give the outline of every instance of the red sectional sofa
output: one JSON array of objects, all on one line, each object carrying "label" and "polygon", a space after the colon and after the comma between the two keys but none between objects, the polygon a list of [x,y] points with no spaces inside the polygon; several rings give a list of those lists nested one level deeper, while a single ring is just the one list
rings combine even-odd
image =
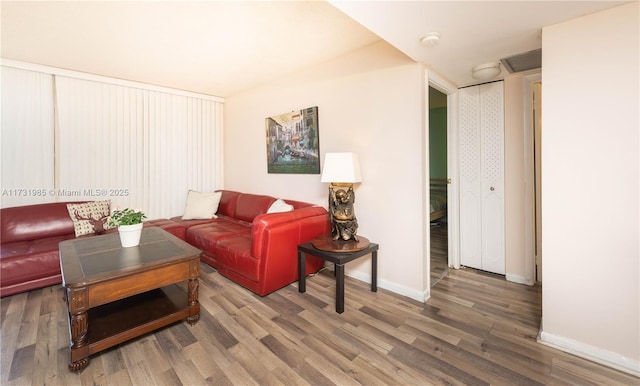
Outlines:
[{"label": "red sectional sofa", "polygon": [[[298,201],[284,200],[293,207],[293,211],[280,213],[266,213],[275,201],[275,197],[223,190],[215,219],[199,220],[183,220],[179,217],[144,222],[146,226],[158,226],[202,250],[202,261],[217,269],[219,273],[259,295],[264,296],[297,280],[297,245],[309,241],[318,236],[330,232],[328,212],[322,207]],[[75,237],[73,224],[64,202],[1,209],[0,218],[1,227],[0,272],[0,297],[61,283],[58,249],[58,243]],[[322,259],[307,258],[307,275],[316,272],[324,265]]]},{"label": "red sectional sofa", "polygon": [[58,253],[58,243],[75,237],[74,226],[65,203],[50,203],[20,207],[4,208],[0,210],[0,219],[1,223],[0,232],[0,297],[61,283],[61,277]]}]

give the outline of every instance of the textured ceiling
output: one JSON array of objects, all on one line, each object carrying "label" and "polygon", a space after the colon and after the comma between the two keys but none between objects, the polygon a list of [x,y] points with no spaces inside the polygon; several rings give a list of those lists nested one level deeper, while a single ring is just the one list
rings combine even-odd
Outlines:
[{"label": "textured ceiling", "polygon": [[326,2],[290,2],[188,1],[174,2],[156,1],[102,2],[98,1],[60,2],[2,1],[2,58],[23,61],[176,88],[224,97],[282,76],[292,71],[326,61],[378,41],[378,37]]},{"label": "textured ceiling", "polygon": [[[630,1],[476,1],[329,1],[334,5],[365,26],[414,60],[425,64],[458,86],[465,86],[479,82],[471,78],[471,68],[489,62],[497,62],[502,58],[541,48],[542,27],[547,26],[620,5]],[[434,47],[425,47],[419,40],[430,32],[440,33],[440,42]],[[503,69],[499,78],[509,74]]]},{"label": "textured ceiling", "polygon": [[[345,54],[383,39],[411,58],[426,65],[456,85],[463,86],[475,82],[469,75],[473,66],[541,47],[541,27],[625,3],[618,1],[341,1],[328,3],[324,1],[85,1],[71,2],[49,1],[1,1],[1,54],[3,59],[11,59],[226,97]],[[421,46],[419,39],[433,30],[441,35],[439,44],[432,48]]]}]

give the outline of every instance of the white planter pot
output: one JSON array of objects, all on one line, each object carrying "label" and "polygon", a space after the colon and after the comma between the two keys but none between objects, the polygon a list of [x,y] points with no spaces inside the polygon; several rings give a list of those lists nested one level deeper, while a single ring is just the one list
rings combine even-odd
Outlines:
[{"label": "white planter pot", "polygon": [[143,226],[142,222],[141,224],[127,225],[119,226],[118,229],[120,237],[122,247],[131,247],[139,245],[141,235]]}]

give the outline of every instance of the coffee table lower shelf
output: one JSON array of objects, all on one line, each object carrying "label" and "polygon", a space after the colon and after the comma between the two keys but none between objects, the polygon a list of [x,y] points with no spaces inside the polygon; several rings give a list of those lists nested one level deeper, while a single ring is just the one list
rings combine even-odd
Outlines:
[{"label": "coffee table lower shelf", "polygon": [[[89,323],[86,345],[81,347],[71,348],[71,363],[76,362],[93,354],[153,331],[178,321],[186,319],[190,316],[190,309],[186,292],[179,285],[174,284],[89,309],[87,313]],[[189,322],[195,323],[197,318]]]}]

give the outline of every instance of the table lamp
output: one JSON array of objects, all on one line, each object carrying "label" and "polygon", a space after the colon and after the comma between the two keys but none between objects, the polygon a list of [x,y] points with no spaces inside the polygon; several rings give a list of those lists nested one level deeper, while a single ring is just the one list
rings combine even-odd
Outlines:
[{"label": "table lamp", "polygon": [[362,181],[359,159],[357,155],[353,153],[326,153],[321,179],[323,183],[329,182],[329,210],[331,225],[331,236],[334,241],[342,242],[359,241],[357,234],[358,225],[353,206],[355,199],[353,184]]}]

